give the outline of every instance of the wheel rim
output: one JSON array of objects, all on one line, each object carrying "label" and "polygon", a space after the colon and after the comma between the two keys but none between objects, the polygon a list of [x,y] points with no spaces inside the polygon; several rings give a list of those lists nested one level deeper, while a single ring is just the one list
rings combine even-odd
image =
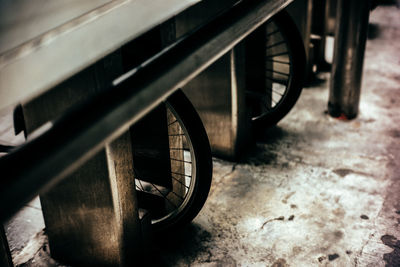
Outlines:
[{"label": "wheel rim", "polygon": [[172,180],[172,188],[167,190],[166,188],[150,182],[146,182],[140,179],[141,175],[138,170],[134,168],[136,190],[139,191],[153,194],[164,199],[165,203],[165,210],[152,211],[152,224],[161,224],[165,222],[174,220],[182,214],[189,203],[193,195],[197,177],[196,172],[196,159],[192,143],[188,132],[179,115],[173,107],[167,102],[164,103],[167,110],[168,136],[169,142],[170,162],[171,170],[170,177]]},{"label": "wheel rim", "polygon": [[252,112],[251,117],[252,121],[256,121],[276,111],[285,99],[290,89],[293,74],[293,70],[291,50],[286,37],[280,26],[273,19],[264,25],[266,36],[266,42],[264,55],[265,59],[264,65],[265,69],[265,89],[250,90],[246,91],[247,98],[251,100],[252,106]]}]

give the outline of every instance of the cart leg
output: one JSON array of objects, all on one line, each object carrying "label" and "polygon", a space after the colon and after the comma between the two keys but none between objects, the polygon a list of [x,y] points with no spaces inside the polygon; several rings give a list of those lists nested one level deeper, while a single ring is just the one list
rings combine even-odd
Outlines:
[{"label": "cart leg", "polygon": [[0,266],[8,267],[12,267],[13,265],[9,248],[6,236],[2,224],[0,227]]},{"label": "cart leg", "polygon": [[[69,264],[83,266],[131,266],[139,260],[142,237],[137,205],[130,136],[128,132],[122,134],[62,181],[41,195],[42,208],[52,257]],[[35,99],[22,105],[28,136],[44,123],[55,118],[64,112],[69,107],[78,102],[88,98],[122,73],[121,55],[118,51]]]},{"label": "cart leg", "polygon": [[247,113],[245,98],[245,81],[244,46],[242,42],[229,52],[191,81],[185,86],[184,91],[197,110],[203,122],[209,138],[213,154],[217,156],[233,160],[238,158],[245,149],[252,142],[251,135],[250,119]]}]

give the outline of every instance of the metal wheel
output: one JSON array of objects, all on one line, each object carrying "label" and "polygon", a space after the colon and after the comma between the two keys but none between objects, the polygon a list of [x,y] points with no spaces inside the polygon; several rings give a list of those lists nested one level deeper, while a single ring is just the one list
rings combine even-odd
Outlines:
[{"label": "metal wheel", "polygon": [[262,28],[262,37],[265,43],[262,53],[261,59],[260,67],[263,71],[264,80],[260,80],[256,86],[251,86],[246,92],[246,96],[251,106],[251,118],[254,124],[262,126],[270,126],[274,125],[278,122],[289,112],[296,102],[300,95],[302,89],[303,77],[305,66],[305,53],[301,36],[291,18],[285,11],[281,11],[267,22]]},{"label": "metal wheel", "polygon": [[[151,129],[139,125],[143,131],[149,133],[146,137],[147,147],[133,148],[134,162],[134,172],[136,188],[138,195],[139,206],[150,211],[153,229],[162,230],[178,227],[190,221],[198,214],[206,199],[210,188],[212,171],[211,154],[207,137],[199,117],[192,106],[183,93],[178,91],[144,120],[154,124],[155,115],[164,126],[157,126],[155,130],[157,136],[151,134]],[[139,128],[135,126],[132,130],[132,140],[135,140],[135,131]],[[135,163],[135,158],[140,160]]]}]

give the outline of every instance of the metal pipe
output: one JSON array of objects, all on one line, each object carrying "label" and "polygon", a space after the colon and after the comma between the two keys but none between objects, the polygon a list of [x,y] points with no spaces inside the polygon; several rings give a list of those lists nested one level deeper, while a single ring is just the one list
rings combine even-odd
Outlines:
[{"label": "metal pipe", "polygon": [[53,123],[51,129],[14,152],[0,158],[0,168],[2,175],[0,182],[0,221],[7,219],[23,205],[39,193],[51,187],[73,171],[103,147],[108,142],[116,138],[147,113],[174,92],[232,48],[250,33],[291,2],[290,0],[269,1],[261,0],[243,1],[233,7],[189,36],[184,37],[165,49],[160,53],[137,68],[118,79],[106,90],[83,105],[76,108]]},{"label": "metal pipe", "polygon": [[335,40],[334,57],[332,69],[329,98],[328,107],[329,114],[334,117],[342,117],[346,119],[352,119],[357,116],[360,96],[361,82],[363,65],[363,61],[367,36],[370,7],[371,0],[338,0],[335,36]]}]

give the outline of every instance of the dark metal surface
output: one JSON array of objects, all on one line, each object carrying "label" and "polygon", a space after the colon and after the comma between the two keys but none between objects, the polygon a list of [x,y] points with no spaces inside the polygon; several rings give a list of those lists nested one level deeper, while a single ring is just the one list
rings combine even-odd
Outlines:
[{"label": "dark metal surface", "polygon": [[15,146],[6,144],[0,144],[0,153],[10,152],[11,150],[15,148]]},{"label": "dark metal surface", "polygon": [[244,1],[236,5],[217,18],[187,37],[181,39],[150,60],[118,80],[109,89],[55,121],[51,129],[14,152],[0,159],[0,168],[2,172],[2,177],[0,181],[0,216],[1,222],[11,216],[19,207],[39,193],[47,189],[59,181],[102,148],[105,143],[112,140],[121,134],[158,104],[225,53],[246,36],[273,15],[292,1],[287,0],[273,1]]},{"label": "dark metal surface", "polygon": [[0,266],[5,267],[12,267],[13,265],[12,261],[9,247],[5,233],[2,225],[0,225]]},{"label": "dark metal surface", "polygon": [[363,62],[366,42],[371,1],[357,0],[339,0],[337,10],[337,22],[335,36],[334,61],[333,60],[328,109],[329,114],[334,117],[342,116],[347,119],[351,119],[357,117],[360,96],[362,72],[363,68]]}]

